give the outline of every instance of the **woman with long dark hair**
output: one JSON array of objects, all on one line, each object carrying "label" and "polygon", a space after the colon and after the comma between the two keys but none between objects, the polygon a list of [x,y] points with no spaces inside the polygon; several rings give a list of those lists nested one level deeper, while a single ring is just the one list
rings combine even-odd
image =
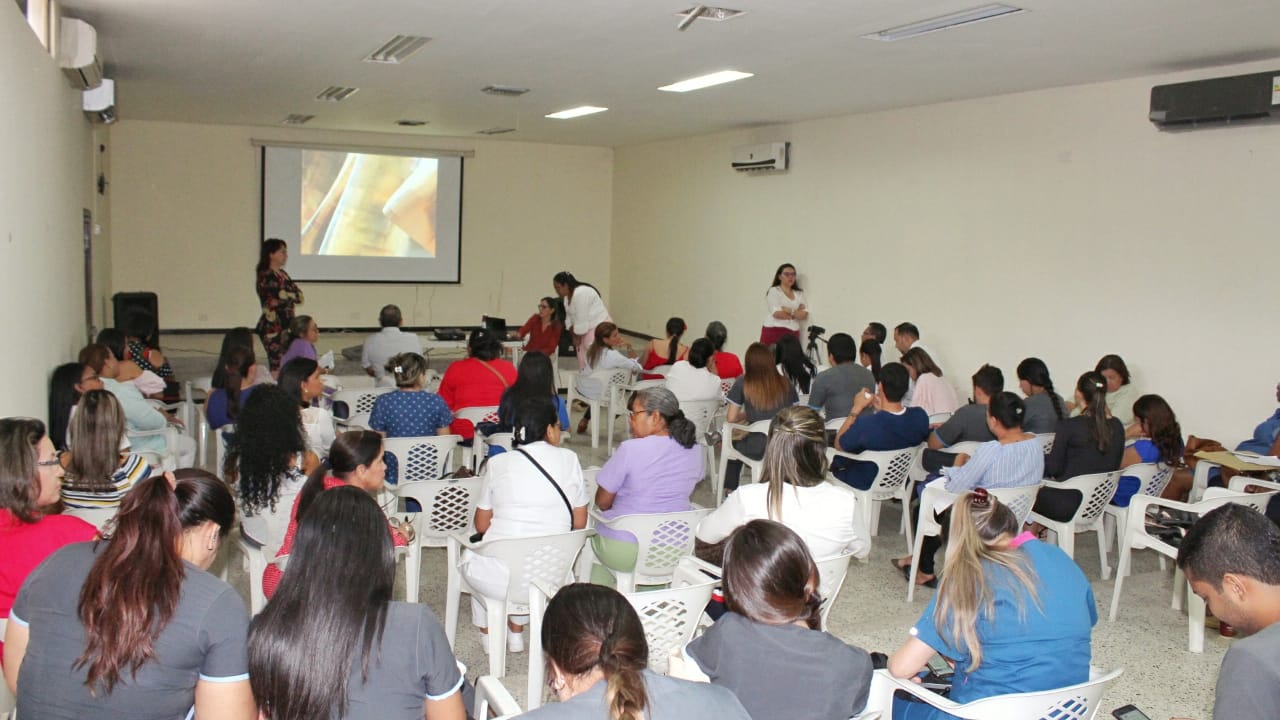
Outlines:
[{"label": "woman with long dark hair", "polygon": [[217,376],[221,383],[213,385],[205,404],[205,412],[210,428],[216,430],[236,422],[240,410],[255,389],[257,363],[252,348],[235,347],[228,352]]},{"label": "woman with long dark hair", "polygon": [[708,325],[704,334],[705,338],[711,342],[714,350],[714,363],[717,375],[723,379],[733,379],[743,374],[743,368],[741,362],[737,355],[724,350],[728,335],[726,326],[721,321],[711,321]]},{"label": "woman with long dark hair", "polygon": [[830,600],[819,595],[820,578],[817,566],[803,539],[787,526],[771,520],[756,519],[736,529],[724,547],[722,580],[726,613],[686,647],[686,653],[713,684],[726,687],[736,695],[753,718],[811,718],[819,720],[844,720],[861,712],[867,703],[873,669],[871,658],[866,650],[851,646],[821,628],[821,610]]},{"label": "woman with long dark hair", "polygon": [[321,459],[326,458],[330,447],[336,438],[335,424],[331,412],[316,402],[323,396],[325,387],[322,377],[322,370],[315,360],[301,357],[288,360],[280,367],[279,386],[298,404],[303,428],[307,438],[308,449]]},{"label": "woman with long dark hair", "polygon": [[525,399],[537,397],[551,397],[556,407],[561,430],[567,430],[569,423],[568,409],[563,397],[559,395],[556,385],[551,356],[540,353],[531,353],[523,356],[518,367],[517,377],[514,383],[503,394],[499,403],[498,416],[498,424],[494,432],[510,432],[514,431],[516,409]]},{"label": "woman with long dark hair", "polygon": [[222,472],[237,490],[240,508],[242,533],[272,551],[283,544],[294,500],[307,480],[305,468],[319,463],[307,450],[295,400],[279,387],[264,384],[248,399],[241,413],[235,441],[229,444]]},{"label": "woman with long dark hair", "polygon": [[1023,429],[1027,432],[1039,434],[1054,432],[1058,422],[1067,417],[1067,410],[1062,398],[1056,392],[1046,364],[1040,358],[1030,357],[1020,362],[1016,369],[1020,389],[1025,397],[1025,415],[1023,421]]},{"label": "woman with long dark hair", "polygon": [[[641,365],[644,370],[650,370],[665,365],[669,366],[680,360],[686,359],[690,347],[681,343],[681,338],[687,329],[684,320],[678,317],[672,317],[666,322],[665,329],[666,334],[664,339],[652,339],[641,355]],[[660,379],[663,375],[653,374],[645,374],[642,379]]]},{"label": "woman with long dark hair", "polygon": [[269,238],[261,244],[257,269],[256,289],[262,312],[256,330],[268,355],[269,369],[274,373],[280,366],[282,357],[286,349],[286,332],[295,315],[295,306],[305,301],[301,290],[284,269],[288,258],[287,244],[279,238]]},{"label": "woman with long dark hair", "polygon": [[427,604],[391,601],[396,569],[394,546],[386,530],[386,518],[370,496],[356,487],[341,487],[319,494],[299,524],[288,566],[271,601],[253,621],[249,636],[249,668],[254,697],[264,717],[273,720],[306,720],[331,717],[446,720],[463,720],[462,678],[442,626]]},{"label": "woman with long dark hair", "polygon": [[[1097,619],[1096,603],[1089,583],[1076,563],[1056,546],[1045,544],[1019,529],[1015,513],[983,488],[961,495],[952,506],[945,566],[938,590],[913,628],[909,639],[888,659],[888,671],[898,678],[909,678],[924,670],[935,653],[954,662],[955,672],[949,699],[961,704],[1000,694],[1043,691],[1084,682],[1090,678],[1091,630]],[[926,704],[894,700],[894,720],[938,720],[953,717]]]},{"label": "woman with long dark hair", "polygon": [[[1120,464],[1122,468],[1141,463],[1161,463],[1170,467],[1176,467],[1181,460],[1184,444],[1179,423],[1173,410],[1160,395],[1148,394],[1138,398],[1132,408],[1139,437],[1125,449]],[[1138,477],[1122,475],[1111,503],[1118,506],[1127,507],[1133,495],[1140,489],[1141,481]]]},{"label": "woman with long dark hair", "polygon": [[860,343],[859,350],[859,361],[861,365],[871,371],[874,379],[879,382],[880,370],[882,366],[882,347],[880,343],[872,339],[865,339]]},{"label": "woman with long dark hair", "polygon": [[207,571],[235,518],[234,502],[223,481],[202,470],[184,468],[171,475],[150,477],[137,485],[123,500],[110,537],[95,543],[73,543],[54,554],[29,577],[15,603],[7,626],[5,674],[17,683],[17,711],[24,717],[128,718],[166,720],[188,716],[248,720],[256,716],[249,683],[246,644],[249,617],[237,591]]},{"label": "woman with long dark hair", "polygon": [[62,493],[64,508],[93,508],[116,507],[135,484],[148,477],[154,470],[140,455],[121,451],[126,425],[123,410],[114,396],[104,390],[90,390],[81,398],[71,424],[71,442],[68,450],[59,459],[66,472]]},{"label": "woman with long dark hair", "polygon": [[50,420],[49,429],[49,437],[57,450],[62,451],[68,448],[70,419],[76,406],[85,391],[103,389],[103,384],[97,372],[91,366],[78,362],[73,362],[58,366],[52,373],[49,384],[48,416]]},{"label": "woman with long dark hair", "polygon": [[643,626],[633,606],[617,590],[599,585],[576,583],[562,587],[547,605],[541,635],[546,657],[548,683],[560,702],[546,705],[521,716],[533,720],[684,720],[691,718],[714,718],[726,720],[751,720],[734,694],[722,687],[665,677],[647,669],[649,651]]},{"label": "woman with long dark hair", "polygon": [[782,335],[773,346],[775,362],[780,373],[785,377],[789,379],[800,395],[807,395],[810,391],[812,380],[816,370],[812,362],[808,359],[798,338],[790,335]]},{"label": "woman with long dark hair", "polygon": [[783,335],[791,335],[800,341],[800,327],[809,315],[803,292],[798,284],[796,268],[789,263],[783,263],[776,271],[770,287],[766,293],[766,303],[768,311],[761,331],[760,342],[766,345],[773,345]]},{"label": "woman with long dark hair", "polygon": [[564,327],[573,334],[580,370],[586,371],[587,366],[586,355],[592,340],[596,335],[596,327],[601,323],[611,321],[610,315],[597,288],[590,284],[580,281],[567,271],[562,271],[553,276],[553,287],[557,296],[563,299],[565,314]]},{"label": "woman with long dark hair", "polygon": [[255,357],[255,371],[254,382],[259,384],[265,382],[270,382],[272,378],[268,365],[256,363],[256,355],[253,331],[246,327],[241,326],[229,330],[223,337],[217,362],[212,373],[211,387],[215,388],[225,386],[224,368],[229,360],[232,350],[242,347]]},{"label": "woman with long dark hair", "polygon": [[525,340],[523,351],[527,353],[540,353],[553,357],[557,356],[559,343],[564,327],[563,311],[558,298],[548,296],[540,299],[536,312],[517,331],[517,336]]},{"label": "woman with long dark hair", "polygon": [[[1045,476],[1062,480],[1084,475],[1119,470],[1124,450],[1125,429],[1121,421],[1111,416],[1107,401],[1108,386],[1105,377],[1096,372],[1085,372],[1078,380],[1075,393],[1076,409],[1080,414],[1061,421],[1056,427],[1054,446],[1045,460]],[[1046,487],[1038,493],[1034,509],[1036,513],[1060,522],[1066,522],[1074,516],[1083,500],[1080,491]]]},{"label": "woman with long dark hair", "polygon": [[[745,374],[737,379],[727,395],[726,419],[731,423],[751,423],[771,419],[784,408],[795,404],[798,400],[796,388],[777,371],[773,354],[765,344],[753,343],[745,353]],[[752,458],[763,457],[767,437],[762,433],[750,433],[739,439],[723,438],[723,442],[732,442],[738,451]],[[724,481],[724,490],[729,493],[737,488],[743,462],[731,459],[727,465]]]}]

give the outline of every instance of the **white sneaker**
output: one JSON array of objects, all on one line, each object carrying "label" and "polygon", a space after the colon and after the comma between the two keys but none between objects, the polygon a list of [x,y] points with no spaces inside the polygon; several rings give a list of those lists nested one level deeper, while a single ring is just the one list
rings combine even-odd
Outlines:
[{"label": "white sneaker", "polygon": [[508,628],[507,631],[507,651],[513,653],[520,653],[525,651],[525,645],[523,636],[523,632],[515,632]]}]

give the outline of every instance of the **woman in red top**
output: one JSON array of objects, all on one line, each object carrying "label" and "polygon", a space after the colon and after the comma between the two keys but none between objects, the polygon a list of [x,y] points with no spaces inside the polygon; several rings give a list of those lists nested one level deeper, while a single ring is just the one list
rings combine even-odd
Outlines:
[{"label": "woman in red top", "polygon": [[707,327],[705,337],[712,342],[715,349],[714,358],[717,374],[723,379],[730,379],[735,378],[743,374],[744,370],[740,360],[734,353],[722,351],[727,338],[727,330],[723,323],[713,320]]},{"label": "woman in red top", "polygon": [[[360,430],[341,433],[329,449],[329,470],[322,466],[313,471],[295,500],[284,541],[276,557],[285,557],[291,553],[299,519],[318,495],[323,491],[346,485],[356,487],[372,494],[381,490],[384,484],[386,466],[383,459],[382,435],[376,431]],[[274,563],[267,566],[263,575],[264,596],[271,598],[283,573]],[[398,530],[388,527],[396,547],[407,545],[407,540]]]},{"label": "woman in red top", "polygon": [[[500,358],[501,344],[498,338],[492,333],[483,329],[476,329],[468,341],[468,358],[452,363],[446,370],[437,393],[455,414],[462,408],[475,407],[498,406],[505,390],[513,384],[517,377],[517,369],[511,362]],[[474,427],[472,421],[456,418],[450,426],[452,432],[467,441],[474,437]]]},{"label": "woman in red top", "polygon": [[0,418],[0,549],[0,617],[7,618],[17,593],[29,573],[52,553],[67,544],[92,540],[98,533],[94,527],[80,518],[64,515],[45,515],[41,510],[58,502],[63,471],[42,421],[28,418]]},{"label": "woman in red top", "polygon": [[[680,340],[687,327],[682,318],[672,316],[665,325],[666,337],[662,340],[652,339],[643,354],[641,365],[643,369],[648,370],[665,365],[669,366],[680,360],[687,359],[689,347],[681,343]],[[641,379],[661,379],[663,375],[653,374],[644,374]]]},{"label": "woman in red top", "polygon": [[555,298],[543,297],[539,303],[537,313],[531,316],[525,324],[518,329],[517,335],[526,341],[523,349],[525,353],[536,352],[555,357],[563,330],[563,323],[557,311],[559,304]]}]

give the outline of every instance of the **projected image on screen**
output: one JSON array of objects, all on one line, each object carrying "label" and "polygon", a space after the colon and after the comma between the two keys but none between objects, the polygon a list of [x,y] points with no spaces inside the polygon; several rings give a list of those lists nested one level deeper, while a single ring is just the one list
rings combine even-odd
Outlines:
[{"label": "projected image on screen", "polygon": [[435,159],[310,150],[301,152],[302,176],[300,252],[307,255],[416,258],[437,256],[435,222],[439,162]]},{"label": "projected image on screen", "polygon": [[278,237],[288,242],[291,250],[288,269],[294,279],[345,282],[375,282],[454,283],[460,281],[460,259],[463,158],[457,156],[410,151],[370,151],[359,149],[266,145],[263,149],[263,238]]}]

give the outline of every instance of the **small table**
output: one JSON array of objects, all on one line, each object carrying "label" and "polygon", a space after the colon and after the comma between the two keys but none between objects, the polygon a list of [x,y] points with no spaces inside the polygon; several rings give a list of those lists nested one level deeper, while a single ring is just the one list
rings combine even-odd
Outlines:
[{"label": "small table", "polygon": [[1241,459],[1231,451],[1204,451],[1198,452],[1194,455],[1199,461],[1196,465],[1193,477],[1193,483],[1189,496],[1189,502],[1194,503],[1201,500],[1208,486],[1208,480],[1211,469],[1218,467],[1226,467],[1241,472],[1266,472],[1276,470],[1276,467],[1251,463]]},{"label": "small table", "polygon": [[[461,350],[465,353],[467,346],[467,340],[440,340],[428,335],[418,335],[423,348],[426,354],[436,350]],[[518,366],[523,353],[524,340],[509,340],[502,343],[503,351],[510,355],[512,363]]]}]

